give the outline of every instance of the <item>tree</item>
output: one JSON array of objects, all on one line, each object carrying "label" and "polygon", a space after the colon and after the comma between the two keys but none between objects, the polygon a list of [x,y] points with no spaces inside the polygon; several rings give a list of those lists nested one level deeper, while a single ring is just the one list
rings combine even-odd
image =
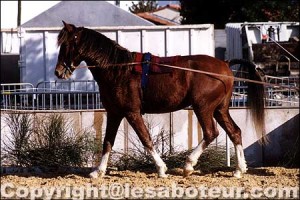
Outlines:
[{"label": "tree", "polygon": [[244,21],[252,22],[275,21],[298,21],[299,11],[299,0],[254,0],[250,1],[238,0],[215,0],[207,1],[201,0],[197,1],[189,0],[180,0],[181,8],[180,14],[183,17],[182,24],[198,24],[211,23],[215,25],[215,28],[224,28],[226,23],[233,22],[246,22]]},{"label": "tree", "polygon": [[158,7],[158,6],[157,2],[152,0],[153,1],[149,0],[141,0],[136,4],[135,4],[132,2],[133,5],[129,8],[130,12],[135,13],[148,12],[156,10]]},{"label": "tree", "polygon": [[254,4],[249,4],[248,2],[249,9],[244,8],[244,11],[246,15],[249,20],[254,21],[299,21],[299,0],[279,0],[275,1],[269,0],[260,1],[256,0]]}]

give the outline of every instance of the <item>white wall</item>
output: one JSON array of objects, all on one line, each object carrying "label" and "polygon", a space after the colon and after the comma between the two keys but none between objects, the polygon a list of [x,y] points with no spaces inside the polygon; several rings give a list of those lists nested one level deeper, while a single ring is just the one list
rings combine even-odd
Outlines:
[{"label": "white wall", "polygon": [[[173,146],[177,150],[188,150],[196,147],[198,143],[202,138],[202,132],[195,115],[191,110],[181,110],[173,113],[157,114],[147,114],[143,116],[146,123],[151,125],[150,133],[153,139],[161,130],[168,132],[172,131],[174,136],[173,138]],[[299,122],[293,120],[299,113],[298,108],[282,108],[278,109],[266,109],[266,128],[267,134],[272,134],[274,141],[271,141],[268,151],[265,155],[271,154],[276,150],[279,157],[282,152],[278,146],[280,137],[291,137],[291,134],[299,134],[297,130],[288,130],[284,125],[288,123],[290,129],[299,126]],[[262,146],[256,145],[258,139],[251,119],[247,114],[247,109],[230,109],[230,113],[233,119],[242,131],[242,136],[243,146],[245,150],[245,155],[248,163],[259,165],[262,160]],[[79,112],[64,113],[65,117],[73,121],[75,129],[85,129],[91,131],[91,133],[97,135],[104,140],[106,125],[106,111],[101,111]],[[136,145],[142,145],[135,133],[126,120],[123,120],[119,128],[115,143],[114,150],[126,152],[129,149],[135,147],[129,140],[134,140]],[[9,138],[10,132],[4,120],[6,113],[2,111],[1,116],[1,144]],[[218,125],[220,133],[219,137],[214,142],[213,140],[212,145],[226,145],[226,135],[223,129]],[[232,144],[230,140],[229,147],[232,148]],[[271,148],[273,144],[275,149]],[[36,112],[38,116],[40,114]]]},{"label": "white wall", "polygon": [[[160,56],[190,55],[199,54],[205,54],[214,56],[214,27],[210,24],[204,24],[202,25],[163,26],[147,26],[141,27],[137,26],[125,27],[97,27],[91,28],[102,33],[111,39],[116,41],[122,46],[131,51],[142,52],[150,52],[155,55]],[[46,29],[22,29],[21,34],[21,64],[21,82],[26,83],[31,83],[35,85],[39,82],[44,81],[54,81],[58,79],[54,76],[54,71],[57,59],[59,49],[56,44],[57,35],[61,28],[54,28],[50,30]],[[73,80],[94,80],[88,69],[80,69],[75,71],[71,78]]]}]

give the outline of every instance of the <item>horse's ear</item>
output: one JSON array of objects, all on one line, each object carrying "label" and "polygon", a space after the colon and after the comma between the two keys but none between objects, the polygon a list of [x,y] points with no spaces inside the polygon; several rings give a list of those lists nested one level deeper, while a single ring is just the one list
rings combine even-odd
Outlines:
[{"label": "horse's ear", "polygon": [[66,22],[62,20],[63,23],[65,28],[66,28],[68,32],[73,32],[74,31],[76,27],[74,25],[66,23]]}]

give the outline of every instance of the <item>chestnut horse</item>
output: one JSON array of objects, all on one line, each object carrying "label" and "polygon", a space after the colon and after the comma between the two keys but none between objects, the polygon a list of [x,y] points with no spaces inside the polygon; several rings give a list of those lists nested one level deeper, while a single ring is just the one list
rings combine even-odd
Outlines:
[{"label": "chestnut horse", "polygon": [[[60,48],[55,73],[58,78],[68,79],[83,60],[89,66],[96,66],[89,68],[95,80],[98,84],[103,105],[107,112],[107,122],[102,154],[100,165],[94,171],[90,173],[90,177],[104,176],[106,171],[110,153],[113,146],[118,128],[122,119],[126,118],[153,159],[157,168],[159,177],[166,177],[167,166],[154,148],[151,138],[142,118],[142,113],[163,113],[176,111],[191,106],[203,130],[203,139],[187,158],[184,168],[184,177],[189,175],[193,172],[193,168],[204,149],[219,135],[214,119],[218,122],[228,135],[235,147],[237,162],[237,166],[233,176],[239,177],[246,172],[247,168],[242,145],[241,131],[229,114],[229,106],[233,89],[234,77],[230,68],[233,64],[242,63],[248,67],[250,79],[255,80],[261,80],[255,69],[255,65],[244,60],[235,59],[228,62],[206,55],[179,56],[174,60],[173,65],[195,70],[200,70],[219,74],[225,76],[216,76],[176,69],[168,73],[138,73],[135,64],[142,53],[131,52],[97,31],[68,24],[63,21],[64,26],[58,36],[58,44]],[[250,108],[253,109],[252,115],[254,124],[258,126],[257,131],[258,136],[263,137],[264,127],[264,86],[249,83],[248,98]],[[144,81],[148,84],[142,85]]]}]

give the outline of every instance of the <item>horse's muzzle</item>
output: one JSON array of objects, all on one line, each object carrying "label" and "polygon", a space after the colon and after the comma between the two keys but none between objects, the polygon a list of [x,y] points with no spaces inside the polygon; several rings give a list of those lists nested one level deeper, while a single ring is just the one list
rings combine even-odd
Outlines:
[{"label": "horse's muzzle", "polygon": [[62,71],[55,70],[55,73],[56,77],[60,78],[61,80],[63,78],[63,74]]}]

